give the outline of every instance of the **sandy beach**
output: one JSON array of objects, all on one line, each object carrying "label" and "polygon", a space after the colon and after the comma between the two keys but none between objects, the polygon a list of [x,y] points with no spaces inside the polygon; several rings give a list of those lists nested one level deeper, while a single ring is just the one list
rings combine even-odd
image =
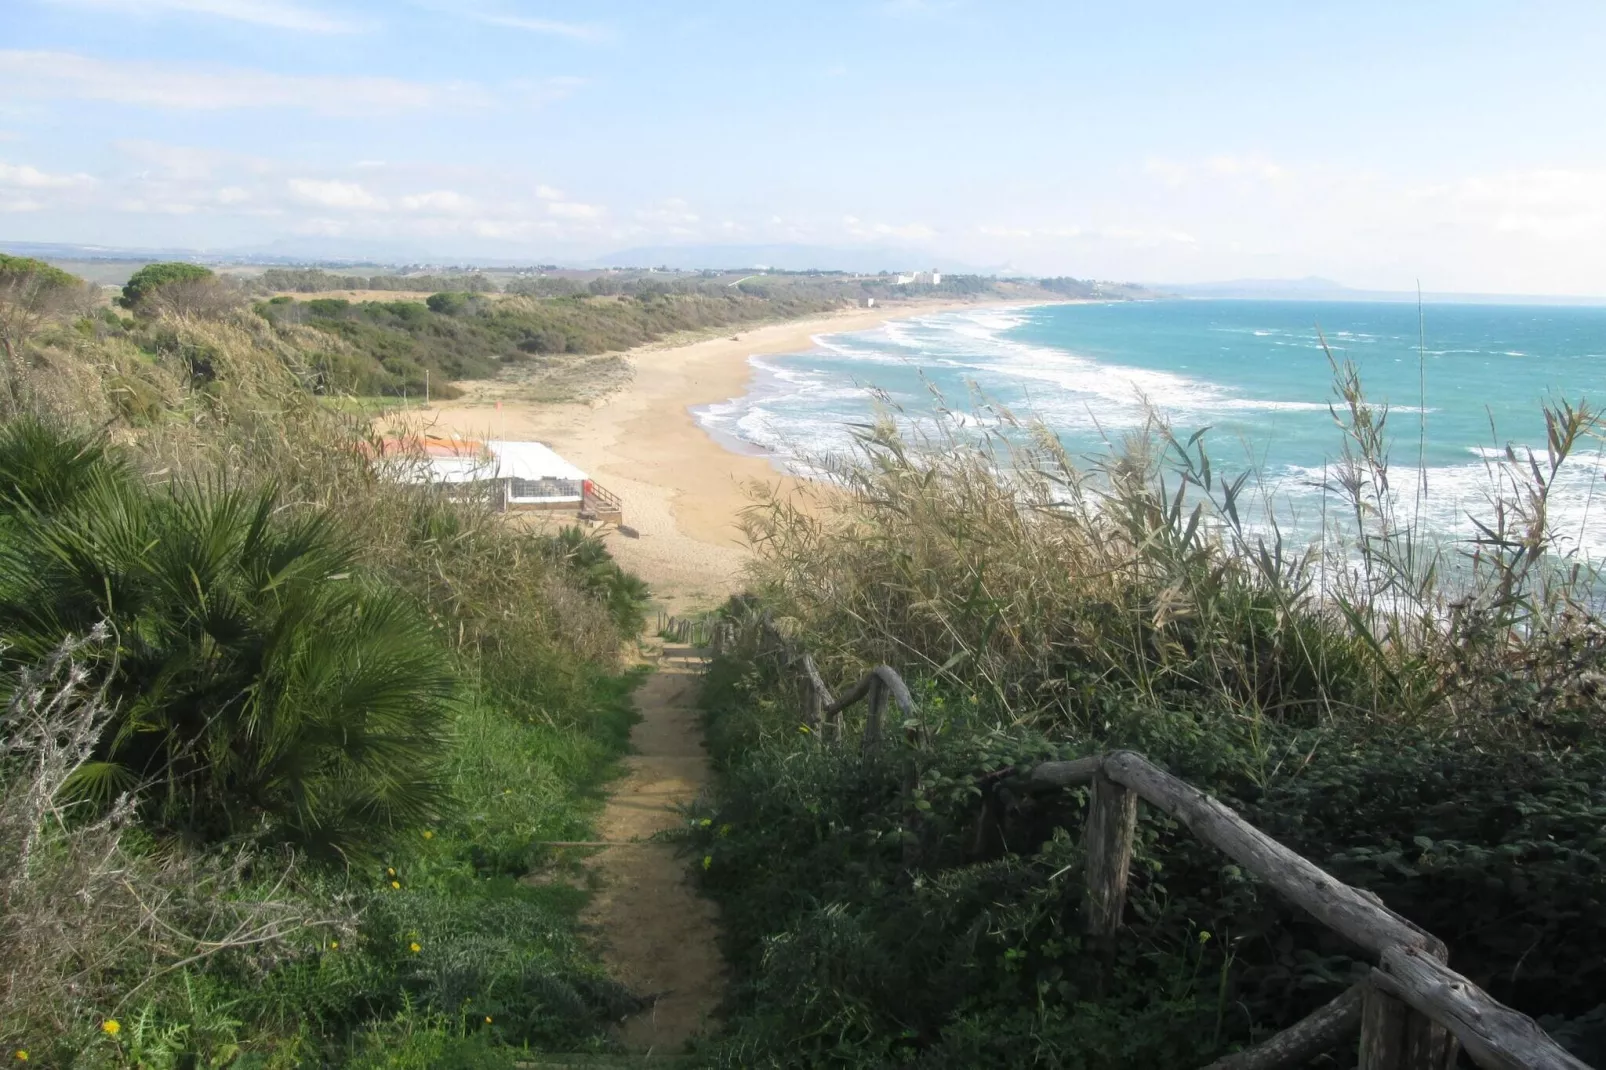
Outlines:
[{"label": "sandy beach", "polygon": [[917,302],[886,309],[853,309],[830,315],[741,330],[737,335],[679,345],[642,347],[627,353],[635,374],[626,387],[595,404],[545,404],[519,399],[516,389],[494,382],[461,382],[465,396],[412,415],[429,427],[466,436],[542,441],[624,499],[625,523],[640,534],[633,539],[609,532],[610,547],[622,565],[649,580],[659,600],[673,612],[712,606],[740,588],[747,554],[737,523],[755,482],[784,487],[791,481],[762,457],[738,454],[719,445],[695,422],[691,408],[743,395],[750,377],[749,356],[808,350],[816,334],[871,329],[887,321],[951,308],[1020,302]]}]

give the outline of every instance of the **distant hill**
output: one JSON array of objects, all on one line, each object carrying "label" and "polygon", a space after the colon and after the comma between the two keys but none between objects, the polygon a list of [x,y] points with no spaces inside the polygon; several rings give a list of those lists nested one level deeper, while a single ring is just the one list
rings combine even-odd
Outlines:
[{"label": "distant hill", "polygon": [[741,245],[702,244],[698,245],[654,246],[625,249],[590,259],[588,267],[667,267],[678,270],[749,268],[767,268],[786,271],[840,271],[865,274],[929,269],[962,274],[989,273],[985,269],[935,256],[929,252],[888,246],[868,247],[832,247],[795,244],[763,244]]}]

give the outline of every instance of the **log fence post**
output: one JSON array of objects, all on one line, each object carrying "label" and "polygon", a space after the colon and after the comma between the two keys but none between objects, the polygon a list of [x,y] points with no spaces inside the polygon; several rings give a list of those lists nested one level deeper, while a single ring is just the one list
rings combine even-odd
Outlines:
[{"label": "log fence post", "polygon": [[801,675],[800,682],[802,693],[802,704],[805,723],[812,733],[820,734],[823,726],[823,702],[811,679],[806,675]]},{"label": "log fence post", "polygon": [[872,675],[869,679],[867,702],[868,710],[863,735],[861,739],[861,753],[868,753],[879,747],[884,708],[886,701],[886,687],[878,675]]},{"label": "log fence post", "polygon": [[1367,984],[1363,996],[1359,1053],[1359,1070],[1449,1070],[1455,1063],[1457,1047],[1446,1028],[1411,1007],[1403,1001],[1373,985]]},{"label": "log fence post", "polygon": [[1101,771],[1092,780],[1089,806],[1084,829],[1084,848],[1086,856],[1086,924],[1088,935],[1096,940],[1108,940],[1121,927],[1135,838],[1138,796],[1135,792],[1107,778]]}]

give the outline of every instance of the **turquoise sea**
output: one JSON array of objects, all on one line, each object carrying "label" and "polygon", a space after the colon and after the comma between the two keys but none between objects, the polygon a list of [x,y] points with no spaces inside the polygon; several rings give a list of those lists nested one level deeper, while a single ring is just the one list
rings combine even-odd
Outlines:
[{"label": "turquoise sea", "polygon": [[[1318,331],[1339,359],[1357,363],[1369,399],[1389,405],[1394,486],[1414,492],[1425,474],[1425,522],[1447,535],[1469,531],[1468,512],[1480,516],[1505,445],[1540,447],[1546,442],[1541,403],[1562,398],[1606,404],[1606,307],[1427,304],[1389,303],[1178,300],[960,310],[895,321],[873,331],[817,336],[810,352],[752,358],[754,377],[747,395],[698,410],[700,422],[728,446],[770,453],[780,465],[806,472],[818,458],[850,448],[849,424],[861,423],[889,401],[912,422],[931,417],[939,404],[933,388],[956,410],[969,410],[971,392],[1049,425],[1076,455],[1091,455],[1143,422],[1146,404],[1163,413],[1183,435],[1205,427],[1213,462],[1228,470],[1253,467],[1283,522],[1299,529],[1320,515],[1321,487],[1343,443],[1327,404],[1334,398],[1332,374]],[[1558,532],[1596,559],[1606,558],[1606,464],[1600,440],[1591,440],[1563,472],[1553,510]]]}]

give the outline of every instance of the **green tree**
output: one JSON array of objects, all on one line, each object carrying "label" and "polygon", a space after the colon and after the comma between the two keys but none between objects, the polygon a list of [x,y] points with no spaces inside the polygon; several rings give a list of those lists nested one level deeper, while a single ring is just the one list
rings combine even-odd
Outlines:
[{"label": "green tree", "polygon": [[443,315],[459,315],[470,305],[470,295],[465,293],[449,292],[431,294],[426,300],[427,307],[433,312]]},{"label": "green tree", "polygon": [[40,260],[0,254],[0,344],[8,364],[14,366],[22,347],[47,319],[70,304],[73,298],[84,293],[84,284],[81,279]]},{"label": "green tree", "polygon": [[123,307],[137,311],[150,312],[164,293],[172,294],[175,290],[189,292],[216,284],[216,274],[202,265],[184,262],[159,262],[147,265],[133,274],[124,287],[119,302]]},{"label": "green tree", "polygon": [[[115,636],[115,653],[103,667],[108,697],[118,713],[76,788],[104,800],[136,790],[149,817],[163,827],[205,842],[245,834],[348,856],[375,852],[391,831],[434,817],[443,798],[439,769],[454,679],[446,653],[410,600],[361,572],[354,547],[318,510],[285,510],[275,494],[183,483],[151,488],[91,437],[66,434],[24,419],[0,430],[0,634],[6,638],[5,668],[13,670],[105,620]],[[58,467],[65,475],[58,485],[47,478]]]}]

